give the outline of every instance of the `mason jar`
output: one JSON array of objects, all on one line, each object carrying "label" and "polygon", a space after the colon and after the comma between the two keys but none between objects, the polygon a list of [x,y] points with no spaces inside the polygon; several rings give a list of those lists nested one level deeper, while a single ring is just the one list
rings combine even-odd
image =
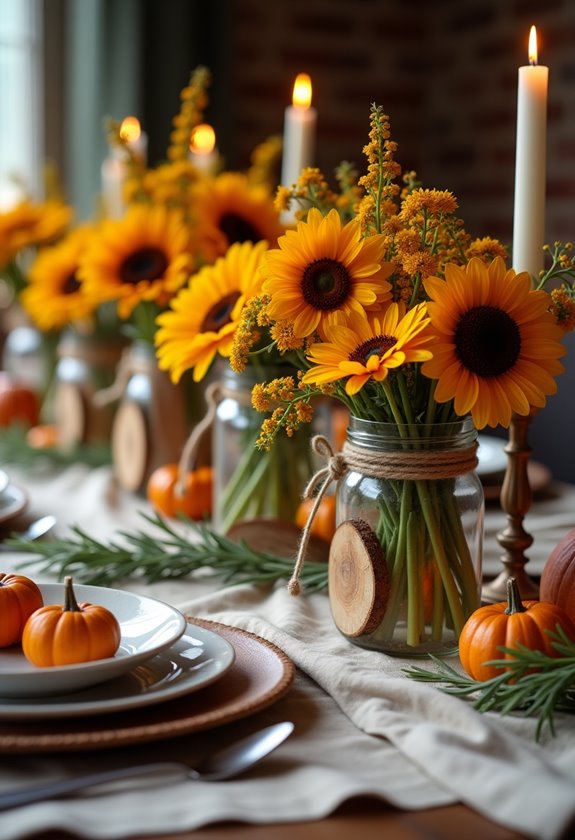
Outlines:
[{"label": "mason jar", "polygon": [[312,473],[312,461],[309,423],[303,426],[289,438],[283,429],[279,431],[270,451],[259,449],[256,444],[265,415],[255,410],[251,403],[251,392],[254,384],[290,374],[289,370],[278,368],[248,369],[239,374],[226,367],[220,374],[220,399],[217,407],[212,433],[212,457],[214,474],[213,523],[217,532],[226,533],[235,522],[262,517],[273,517],[293,522],[304,488]]},{"label": "mason jar", "polygon": [[338,483],[336,506],[337,529],[330,553],[329,586],[330,605],[336,625],[354,644],[393,655],[414,656],[456,653],[458,636],[468,616],[480,605],[484,504],[482,486],[476,472],[476,431],[470,418],[448,424],[408,425],[374,422],[351,416],[344,453],[348,470]]}]

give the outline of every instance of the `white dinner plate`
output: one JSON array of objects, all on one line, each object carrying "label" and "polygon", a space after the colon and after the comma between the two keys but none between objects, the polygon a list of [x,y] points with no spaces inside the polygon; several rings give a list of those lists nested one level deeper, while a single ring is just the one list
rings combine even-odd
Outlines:
[{"label": "white dinner plate", "polygon": [[[20,645],[0,649],[0,701],[9,698],[42,697],[76,691],[118,677],[170,646],[181,637],[186,628],[186,620],[180,611],[159,600],[125,591],[96,586],[74,585],[74,590],[78,603],[85,602],[104,606],[114,614],[120,624],[121,634],[120,646],[114,657],[76,664],[40,668],[32,664],[24,657]],[[38,584],[45,604],[64,604],[64,583]]]},{"label": "white dinner plate", "polygon": [[186,633],[167,649],[122,676],[79,692],[63,696],[17,699],[0,698],[0,720],[67,718],[99,715],[128,710],[160,703],[198,690],[211,684],[224,675],[235,661],[235,651],[233,645],[219,635],[207,629],[188,623]]},{"label": "white dinner plate", "polygon": [[505,471],[507,466],[507,455],[504,450],[507,444],[506,440],[490,436],[483,435],[479,435],[477,439],[479,446],[477,453],[478,461],[477,473],[480,477],[488,475],[500,473]]},{"label": "white dinner plate", "polygon": [[0,494],[0,525],[8,522],[24,511],[28,503],[28,498],[24,490],[17,486],[9,483]]}]

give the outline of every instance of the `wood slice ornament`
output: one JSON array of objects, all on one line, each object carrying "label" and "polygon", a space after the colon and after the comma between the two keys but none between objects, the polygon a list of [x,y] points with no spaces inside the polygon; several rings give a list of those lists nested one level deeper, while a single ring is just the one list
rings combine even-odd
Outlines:
[{"label": "wood slice ornament", "polygon": [[58,432],[58,442],[64,447],[71,447],[85,441],[87,425],[87,410],[86,401],[81,389],[77,385],[67,382],[60,382],[57,387],[55,397],[55,419]]},{"label": "wood slice ornament", "polygon": [[166,464],[177,463],[189,433],[187,410],[183,385],[174,385],[166,372],[159,370],[152,347],[142,344],[135,344],[132,348],[126,366],[130,373],[118,407],[112,429],[112,458],[115,477],[122,488],[131,492],[144,492],[148,479],[155,469]]},{"label": "wood slice ornament", "polygon": [[329,596],[332,615],[337,628],[346,636],[353,638],[373,632],[383,620],[389,595],[390,579],[384,553],[375,533],[364,520],[350,520],[343,523],[337,528],[331,543],[328,574]]},{"label": "wood slice ornament", "polygon": [[148,466],[150,455],[150,444],[149,435],[145,413],[141,406],[134,401],[125,401],[120,405],[113,425],[111,447],[115,474],[121,486],[130,492],[137,492],[145,482],[148,471]]}]

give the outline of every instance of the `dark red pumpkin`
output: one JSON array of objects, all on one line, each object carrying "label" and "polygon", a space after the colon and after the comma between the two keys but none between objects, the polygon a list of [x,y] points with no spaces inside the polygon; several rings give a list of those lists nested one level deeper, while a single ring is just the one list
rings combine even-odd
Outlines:
[{"label": "dark red pumpkin", "polygon": [[575,528],[566,534],[553,550],[546,562],[541,576],[540,587],[540,599],[560,606],[575,623]]}]

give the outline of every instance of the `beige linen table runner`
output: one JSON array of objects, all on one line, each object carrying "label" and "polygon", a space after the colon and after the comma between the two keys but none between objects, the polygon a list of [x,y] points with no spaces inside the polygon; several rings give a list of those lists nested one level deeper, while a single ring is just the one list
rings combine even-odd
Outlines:
[{"label": "beige linen table runner", "polygon": [[[167,600],[189,614],[243,628],[275,643],[290,656],[299,669],[294,686],[284,698],[252,719],[172,741],[140,745],[130,749],[130,761],[184,757],[191,763],[205,751],[269,721],[291,718],[296,724],[295,734],[264,763],[239,780],[208,784],[177,779],[128,782],[77,797],[33,805],[0,815],[0,838],[11,840],[45,829],[67,830],[88,838],[109,838],[188,830],[217,820],[234,819],[256,823],[307,820],[326,816],[345,800],[359,794],[372,795],[409,810],[462,801],[493,820],[535,838],[558,840],[575,816],[575,718],[559,714],[556,738],[533,743],[534,721],[477,714],[468,703],[446,696],[435,688],[408,680],[402,670],[411,663],[356,648],[338,634],[331,619],[327,596],[321,594],[292,598],[281,584],[270,589],[245,586],[219,591],[197,582],[167,581],[149,586],[129,580],[122,586]],[[57,512],[62,534],[67,523],[78,524],[102,540],[118,531],[146,526],[137,511],[148,509],[143,501],[115,490],[108,468],[92,470],[76,465],[53,477],[24,477],[35,512]],[[52,777],[103,768],[126,760],[118,751],[112,750],[88,754],[0,756],[0,790]],[[575,489],[562,487],[560,496],[533,508],[532,521],[541,526],[545,546],[557,540],[573,525]],[[6,556],[5,570],[19,558]],[[545,533],[545,521],[553,518]]]}]

